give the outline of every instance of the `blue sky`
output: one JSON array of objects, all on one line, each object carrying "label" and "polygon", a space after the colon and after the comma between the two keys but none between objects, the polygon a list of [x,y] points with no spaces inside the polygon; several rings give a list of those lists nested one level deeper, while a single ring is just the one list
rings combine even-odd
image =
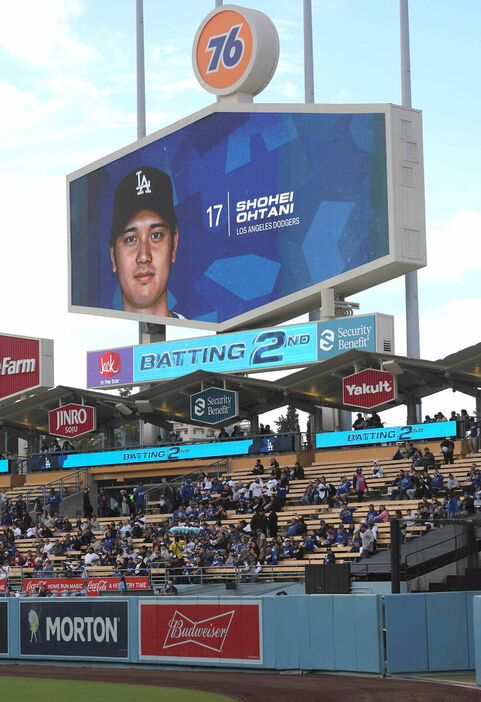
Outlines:
[{"label": "blue sky", "polygon": [[[0,260],[3,332],[55,338],[57,384],[85,386],[85,351],[91,349],[137,343],[138,333],[136,323],[67,313],[67,265],[65,175],[136,140],[135,35],[135,0],[18,0],[0,7],[0,151],[0,202],[4,228],[3,255]],[[428,267],[419,273],[422,357],[435,359],[479,341],[481,215],[480,163],[481,157],[479,76],[481,72],[481,4],[476,0],[410,0],[412,106],[423,110],[428,254]],[[316,103],[400,102],[399,0],[313,0]],[[198,86],[191,67],[191,43],[201,19],[214,7],[214,0],[179,0],[175,3],[156,0],[144,0],[146,52],[147,124],[148,134],[211,103],[213,98]],[[303,102],[302,0],[251,0],[244,4],[269,14],[279,30],[281,49],[279,67],[271,83],[255,102]],[[396,316],[396,351],[405,353],[403,278],[354,296],[364,312],[386,312]],[[473,400],[449,393],[426,402],[425,412],[475,407]],[[385,416],[388,421],[403,421],[403,413],[398,409]],[[169,336],[187,336],[186,331],[170,331]]]}]

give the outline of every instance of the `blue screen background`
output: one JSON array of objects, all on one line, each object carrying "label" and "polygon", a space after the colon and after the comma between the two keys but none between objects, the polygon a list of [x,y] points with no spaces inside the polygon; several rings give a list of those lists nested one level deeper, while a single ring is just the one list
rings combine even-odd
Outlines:
[{"label": "blue screen background", "polygon": [[[179,247],[169,280],[169,309],[191,319],[219,323],[388,254],[388,217],[386,171],[385,125],[384,114],[340,114],[214,113],[70,183],[72,276],[72,304],[103,309],[122,309],[120,289],[110,263],[109,246],[113,200],[116,186],[124,176],[143,165],[158,167],[171,175],[174,188],[174,202],[179,224]],[[294,191],[293,214],[248,223],[255,224],[298,218],[300,223],[241,235],[237,233],[236,201]],[[209,227],[208,207],[222,205],[218,226]],[[216,210],[210,214],[215,222]]]}]

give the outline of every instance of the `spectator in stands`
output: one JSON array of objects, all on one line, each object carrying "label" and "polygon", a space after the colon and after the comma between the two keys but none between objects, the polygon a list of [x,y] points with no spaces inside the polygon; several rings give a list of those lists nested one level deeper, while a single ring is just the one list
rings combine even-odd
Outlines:
[{"label": "spectator in stands", "polygon": [[354,430],[360,430],[365,428],[365,421],[363,416],[361,413],[357,413],[357,417],[352,426]]},{"label": "spectator in stands", "polygon": [[403,443],[399,445],[398,446],[393,456],[393,460],[405,460],[407,457],[407,451],[404,443]]},{"label": "spectator in stands", "polygon": [[57,438],[55,438],[53,443],[52,446],[53,451],[56,452],[60,453],[62,450]]},{"label": "spectator in stands", "polygon": [[448,476],[447,485],[447,489],[451,491],[455,490],[459,488],[459,483],[458,479],[453,473],[449,473]]},{"label": "spectator in stands", "polygon": [[423,466],[427,469],[435,466],[435,460],[434,456],[428,447],[425,447],[424,450],[422,460]]},{"label": "spectator in stands", "polygon": [[368,486],[362,471],[363,471],[362,467],[357,467],[355,475],[354,473],[352,484],[353,484],[353,488],[356,492],[359,501],[363,501],[364,497],[364,494],[368,492]]},{"label": "spectator in stands", "polygon": [[372,477],[376,479],[378,478],[382,478],[383,476],[383,468],[381,464],[380,464],[378,460],[374,460],[371,472],[372,472]]},{"label": "spectator in stands", "polygon": [[252,500],[256,497],[262,498],[263,483],[258,475],[254,479],[254,481],[250,484],[249,489],[249,495]]},{"label": "spectator in stands", "polygon": [[300,500],[301,504],[306,506],[314,504],[315,494],[315,486],[313,481],[310,481],[306,487],[303,495]]},{"label": "spectator in stands", "polygon": [[444,464],[454,464],[454,453],[455,445],[453,441],[452,441],[450,437],[446,437],[440,445],[441,449],[444,459]]},{"label": "spectator in stands", "polygon": [[479,449],[480,427],[480,423],[474,420],[469,424],[469,427],[467,431],[468,447],[471,454],[478,453]]},{"label": "spectator in stands", "polygon": [[235,438],[244,436],[243,432],[240,430],[239,426],[235,425],[233,431],[231,435],[231,438]]},{"label": "spectator in stands", "polygon": [[169,579],[166,587],[163,593],[164,596],[176,596],[178,595],[178,591],[174,584],[172,579]]},{"label": "spectator in stands", "polygon": [[421,450],[417,449],[416,449],[415,453],[412,458],[411,467],[413,469],[421,467],[423,467],[423,456]]},{"label": "spectator in stands", "polygon": [[49,508],[49,512],[51,516],[58,514],[60,504],[61,500],[60,494],[53,488],[51,488],[47,497],[46,502]]},{"label": "spectator in stands", "polygon": [[261,564],[254,556],[250,556],[248,562],[247,566],[241,570],[241,578],[242,582],[246,582],[249,578],[252,583],[256,582],[258,578],[262,568]]},{"label": "spectator in stands", "polygon": [[362,522],[360,529],[361,547],[362,545],[361,557],[362,559],[369,558],[373,554],[374,544],[374,536],[372,531],[366,522]]},{"label": "spectator in stands", "polygon": [[343,477],[336,491],[336,494],[332,497],[333,501],[339,504],[346,502],[351,490],[351,483],[347,477]]},{"label": "spectator in stands", "polygon": [[431,492],[435,495],[443,489],[444,477],[439,471],[438,469],[435,469],[432,477],[431,484]]},{"label": "spectator in stands", "polygon": [[465,490],[463,496],[459,511],[457,514],[458,517],[463,518],[472,516],[475,512],[475,506],[473,497],[470,495],[469,491]]},{"label": "spectator in stands", "polygon": [[107,515],[107,510],[108,504],[107,497],[105,491],[103,487],[100,487],[97,496],[97,512],[99,517],[102,518]]},{"label": "spectator in stands", "polygon": [[373,504],[369,504],[368,507],[368,511],[366,515],[366,519],[367,521],[375,519],[378,515],[379,514],[377,510],[375,509]]},{"label": "spectator in stands", "polygon": [[139,486],[134,489],[133,494],[135,506],[135,514],[143,513],[145,510],[145,491],[143,487],[143,483],[139,483]]},{"label": "spectator in stands", "polygon": [[190,480],[191,479],[186,479],[184,484],[182,485],[181,492],[181,499],[184,506],[187,506],[194,496],[194,489]]},{"label": "spectator in stands", "polygon": [[256,459],[256,463],[252,469],[251,474],[256,475],[262,475],[264,472],[264,467],[260,460],[261,459]]},{"label": "spectator in stands", "polygon": [[448,421],[447,419],[442,412],[438,412],[435,416],[435,421],[438,422],[444,422]]},{"label": "spectator in stands", "polygon": [[93,508],[90,501],[89,488],[85,488],[82,495],[83,505],[83,513],[85,518],[90,519],[93,513]]},{"label": "spectator in stands", "polygon": [[296,462],[292,471],[291,477],[295,480],[301,480],[305,479],[305,475],[303,467],[301,466],[299,462]]},{"label": "spectator in stands", "polygon": [[373,428],[382,428],[383,424],[379,415],[375,412],[373,412],[370,419],[372,429]]},{"label": "spectator in stands", "polygon": [[221,440],[224,439],[230,438],[230,436],[226,430],[225,427],[222,427],[221,430],[218,435],[217,438]]},{"label": "spectator in stands", "polygon": [[371,521],[378,522],[385,522],[383,523],[389,522],[390,518],[389,512],[387,510],[384,505],[380,505],[379,510],[379,514]]},{"label": "spectator in stands", "polygon": [[435,419],[431,418],[430,415],[425,415],[425,419],[424,419],[423,423],[431,423],[435,422]]},{"label": "spectator in stands", "polygon": [[448,518],[453,519],[456,515],[458,511],[458,502],[455,493],[451,491],[448,494],[446,502],[446,510]]},{"label": "spectator in stands", "polygon": [[[406,476],[404,470],[400,470],[396,477],[393,481],[391,486],[388,492],[390,492],[390,499],[393,500],[397,499],[401,492],[401,482],[405,480]],[[411,487],[410,483],[407,487]]]},{"label": "spectator in stands", "polygon": [[462,428],[464,432],[467,432],[470,426],[473,421],[473,418],[469,416],[469,415],[465,409],[461,409],[459,421],[463,424]]},{"label": "spectator in stands", "polygon": [[326,551],[326,553],[324,557],[324,564],[334,564],[336,560],[336,557],[332,550],[331,546],[327,546]]},{"label": "spectator in stands", "polygon": [[67,440],[65,440],[62,446],[62,453],[66,453],[70,452],[75,451],[75,447]]},{"label": "spectator in stands", "polygon": [[339,514],[339,518],[342,524],[350,525],[354,523],[354,516],[355,508],[348,506],[347,499],[346,502]]}]

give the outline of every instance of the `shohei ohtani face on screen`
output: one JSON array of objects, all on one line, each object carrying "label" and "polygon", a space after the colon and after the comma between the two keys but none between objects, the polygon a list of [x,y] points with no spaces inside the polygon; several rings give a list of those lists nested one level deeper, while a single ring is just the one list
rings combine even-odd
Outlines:
[{"label": "shohei ohtani face on screen", "polygon": [[166,219],[151,209],[142,209],[133,214],[111,244],[110,251],[113,270],[118,276],[125,311],[156,315],[170,316],[167,301],[167,285],[172,264],[176,259],[178,239],[178,229],[172,230]]}]

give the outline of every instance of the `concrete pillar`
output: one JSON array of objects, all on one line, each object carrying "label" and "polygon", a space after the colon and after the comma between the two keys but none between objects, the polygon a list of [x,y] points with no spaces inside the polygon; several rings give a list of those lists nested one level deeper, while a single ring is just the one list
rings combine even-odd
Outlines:
[{"label": "concrete pillar", "polygon": [[256,412],[251,412],[250,415],[249,419],[250,423],[250,431],[251,435],[257,435],[259,432],[259,416]]},{"label": "concrete pillar", "polygon": [[419,422],[417,414],[418,408],[418,404],[416,398],[412,397],[408,397],[406,404],[407,408],[407,418],[406,423],[409,425],[420,423]]}]

